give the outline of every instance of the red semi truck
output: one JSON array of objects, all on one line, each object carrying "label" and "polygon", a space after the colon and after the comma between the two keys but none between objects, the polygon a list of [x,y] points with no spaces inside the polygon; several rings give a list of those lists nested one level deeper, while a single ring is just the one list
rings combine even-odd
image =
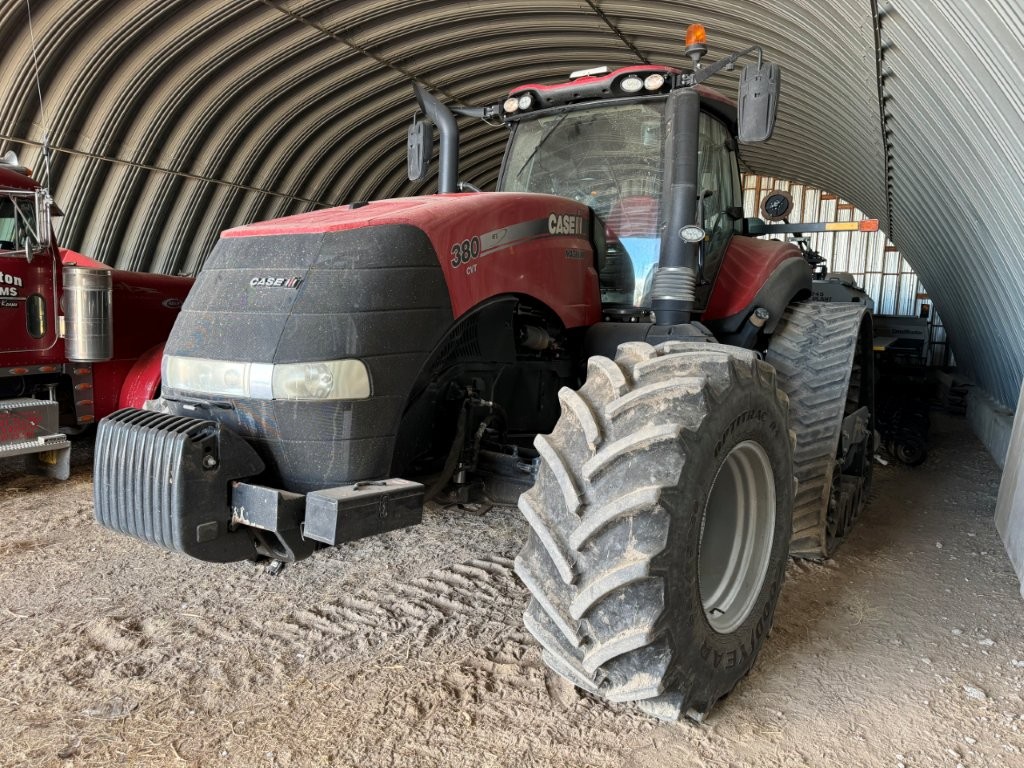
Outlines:
[{"label": "red semi truck", "polygon": [[61,479],[69,477],[69,438],[120,407],[140,406],[158,392],[163,344],[194,279],[114,270],[79,253],[58,247],[51,225],[51,216],[60,215],[48,191],[37,182],[11,151],[0,160],[0,460],[24,455],[28,469]]}]

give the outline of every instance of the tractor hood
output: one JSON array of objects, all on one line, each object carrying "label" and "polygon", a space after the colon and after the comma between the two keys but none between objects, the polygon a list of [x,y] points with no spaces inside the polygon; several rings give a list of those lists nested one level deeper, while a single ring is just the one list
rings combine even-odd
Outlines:
[{"label": "tractor hood", "polygon": [[[451,328],[454,319],[494,294],[530,295],[557,309],[567,328],[594,323],[599,308],[596,275],[590,263],[590,210],[577,202],[549,195],[505,193],[469,193],[378,201],[307,213],[225,231],[187,297],[165,349],[164,399],[171,412],[218,420],[251,441],[280,486],[292,492],[389,476],[396,432],[411,389],[427,359]],[[252,371],[319,361],[359,361],[355,367],[365,366],[370,392],[351,399],[289,400],[252,385],[243,397],[222,382],[203,391],[203,381],[216,379],[223,366],[214,365],[186,380],[167,375],[171,364],[193,369],[205,360],[252,364]],[[236,383],[245,376],[237,366],[230,375]],[[531,279],[529,275],[546,274],[550,280]]]},{"label": "tractor hood", "polygon": [[367,368],[371,397],[362,399],[291,400],[233,396],[172,387],[165,376],[164,405],[173,413],[214,419],[248,439],[269,468],[266,480],[300,492],[356,480],[388,476],[397,427],[410,385],[453,318],[448,293],[436,253],[425,233],[415,226],[366,216],[375,205],[315,213],[228,231],[218,243],[187,298],[165,348],[165,367],[170,357],[278,365],[314,361],[359,360]]}]

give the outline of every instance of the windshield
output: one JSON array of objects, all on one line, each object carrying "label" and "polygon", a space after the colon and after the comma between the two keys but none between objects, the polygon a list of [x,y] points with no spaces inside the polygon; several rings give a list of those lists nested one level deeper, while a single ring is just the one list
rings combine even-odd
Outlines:
[{"label": "windshield", "polygon": [[17,195],[7,194],[0,197],[0,250],[23,250],[27,240],[33,251],[38,247],[35,195]]},{"label": "windshield", "polygon": [[588,205],[604,221],[608,243],[600,268],[603,303],[648,306],[649,283],[659,255],[658,221],[661,195],[663,159],[663,100],[607,105],[570,111],[517,123],[505,164],[501,187],[503,191],[548,193],[570,198]]}]

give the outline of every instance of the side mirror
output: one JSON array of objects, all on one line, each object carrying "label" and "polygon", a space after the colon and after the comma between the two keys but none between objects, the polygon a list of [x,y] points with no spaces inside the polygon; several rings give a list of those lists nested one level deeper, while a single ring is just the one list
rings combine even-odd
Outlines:
[{"label": "side mirror", "polygon": [[36,238],[40,249],[48,248],[51,244],[52,232],[52,222],[51,218],[53,202],[49,194],[46,190],[40,189],[36,191],[35,201],[36,207]]},{"label": "side mirror", "polygon": [[775,125],[781,82],[779,65],[764,61],[744,67],[740,79],[737,109],[739,141],[745,143],[758,143],[768,140],[772,135]]},{"label": "side mirror", "polygon": [[36,189],[34,199],[34,228],[31,222],[25,222],[24,245],[26,260],[31,263],[36,252],[50,249],[51,243],[51,213],[52,201],[46,189]]},{"label": "side mirror", "polygon": [[407,165],[408,177],[410,181],[420,181],[426,178],[433,151],[433,125],[427,120],[418,120],[414,116],[413,121],[408,131],[407,152]]}]

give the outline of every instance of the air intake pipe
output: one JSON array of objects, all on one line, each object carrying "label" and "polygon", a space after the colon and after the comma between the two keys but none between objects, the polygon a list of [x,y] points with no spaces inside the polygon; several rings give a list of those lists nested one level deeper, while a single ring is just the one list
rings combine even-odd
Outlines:
[{"label": "air intake pipe", "polygon": [[459,130],[453,113],[427,90],[417,83],[413,83],[417,101],[426,118],[438,128],[440,139],[438,193],[453,193],[458,191],[458,164]]},{"label": "air intake pipe", "polygon": [[667,177],[664,182],[662,219],[665,223],[658,268],[653,281],[651,296],[652,306],[657,325],[688,324],[695,299],[696,268],[699,244],[684,241],[680,234],[682,229],[695,223],[697,212],[698,145],[699,137],[700,97],[697,91],[691,88],[683,88],[675,91],[668,97],[666,111],[669,123],[667,134]]}]

